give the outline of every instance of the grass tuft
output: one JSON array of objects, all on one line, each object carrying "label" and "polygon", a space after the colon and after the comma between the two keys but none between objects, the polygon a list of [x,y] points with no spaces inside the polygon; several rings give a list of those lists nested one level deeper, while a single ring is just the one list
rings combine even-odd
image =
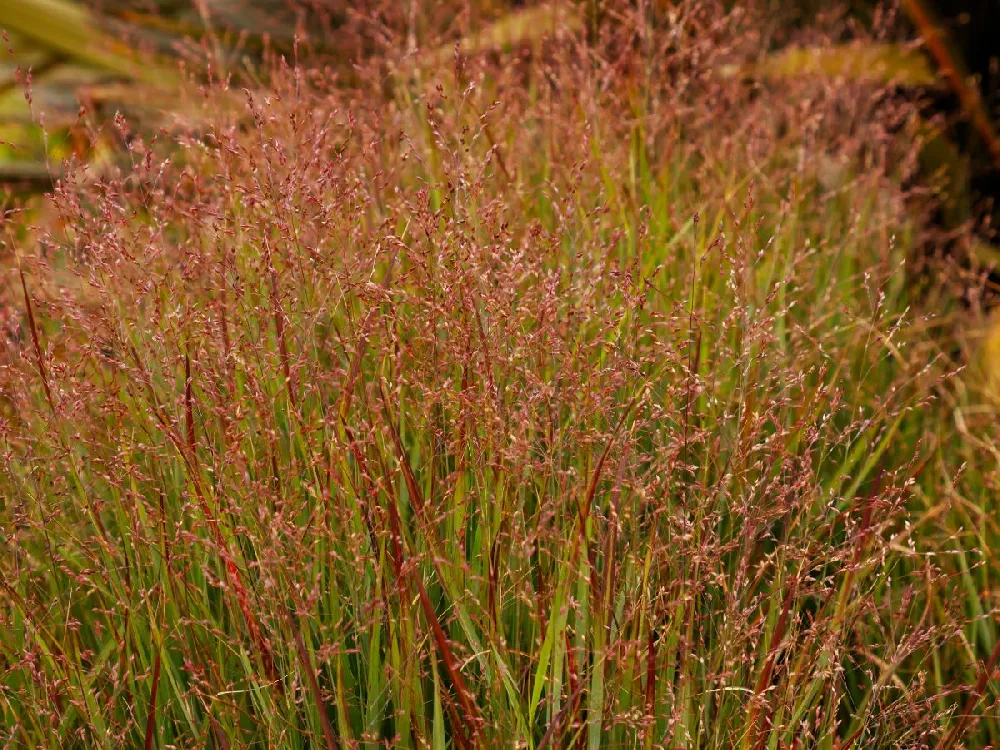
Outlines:
[{"label": "grass tuft", "polygon": [[409,52],[448,43],[427,28],[383,19],[381,58],[356,66],[357,85],[344,85],[307,60],[275,65],[266,87],[246,97],[246,118],[232,118],[226,85],[205,86],[199,128],[128,139],[128,164],[98,179],[72,169],[50,197],[59,220],[35,229],[37,248],[18,241],[27,336],[13,335],[0,370],[0,581],[0,723],[11,746],[276,747],[737,747],[982,746],[1000,739],[997,705],[996,428],[995,413],[944,349],[956,312],[929,309],[907,263],[921,236],[909,210],[915,154],[895,136],[914,105],[866,81],[787,81],[761,89],[717,73],[756,54],[762,20],[709,3],[680,2],[666,19],[624,3],[526,51],[480,52],[434,69]]}]

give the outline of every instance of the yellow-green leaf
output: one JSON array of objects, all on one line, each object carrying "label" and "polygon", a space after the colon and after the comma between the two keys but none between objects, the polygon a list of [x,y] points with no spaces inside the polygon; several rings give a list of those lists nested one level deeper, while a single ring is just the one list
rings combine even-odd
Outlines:
[{"label": "yellow-green leaf", "polygon": [[35,45],[59,54],[65,57],[127,77],[134,77],[137,73],[131,55],[119,44],[100,32],[91,15],[83,6],[64,0],[3,0],[0,4],[0,29],[12,31]]},{"label": "yellow-green leaf", "polygon": [[979,361],[979,367],[983,379],[982,386],[986,395],[991,399],[1000,401],[1000,317],[994,315],[989,323],[984,336]]},{"label": "yellow-green leaf", "polygon": [[881,43],[852,43],[841,45],[807,48],[788,48],[766,56],[756,63],[728,68],[723,71],[725,75],[769,79],[784,79],[804,77],[844,78],[853,81],[927,88],[939,86],[939,80],[926,57],[908,45]]},{"label": "yellow-green leaf", "polygon": [[[578,33],[584,26],[584,16],[579,5],[556,2],[550,2],[534,7],[513,11],[475,33],[468,35],[459,42],[459,50],[464,54],[470,55],[497,49],[507,49],[528,45],[535,45],[558,32]],[[454,50],[454,45],[440,48],[433,55],[434,61],[441,62],[449,59]]]}]

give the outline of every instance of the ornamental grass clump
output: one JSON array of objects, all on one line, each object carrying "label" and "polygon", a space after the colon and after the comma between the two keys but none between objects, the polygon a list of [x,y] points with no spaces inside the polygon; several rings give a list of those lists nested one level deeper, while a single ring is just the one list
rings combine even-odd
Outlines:
[{"label": "ornamental grass clump", "polygon": [[928,426],[948,378],[909,289],[905,261],[915,235],[902,186],[913,157],[892,138],[910,105],[868,85],[791,82],[779,93],[716,78],[715,67],[752,46],[744,15],[684,3],[669,32],[624,7],[606,27],[552,38],[530,52],[461,57],[443,67],[420,67],[409,54],[357,66],[357,88],[306,62],[275,65],[266,88],[204,87],[198,124],[143,136],[113,122],[129,158],[105,176],[72,169],[51,196],[59,219],[18,245],[23,319],[2,363],[0,717],[11,746],[174,747],[509,746],[776,747],[921,746],[976,731],[989,692],[953,677],[967,611],[944,595],[956,587],[936,526],[919,521],[911,506],[930,459]]}]

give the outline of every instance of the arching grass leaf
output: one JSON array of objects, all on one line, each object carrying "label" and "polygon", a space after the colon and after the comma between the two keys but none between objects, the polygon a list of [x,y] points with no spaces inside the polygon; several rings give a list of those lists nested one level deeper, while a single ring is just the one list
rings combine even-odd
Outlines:
[{"label": "arching grass leaf", "polygon": [[725,69],[724,75],[769,79],[782,79],[812,76],[828,78],[843,78],[853,81],[911,87],[932,88],[939,85],[939,80],[926,57],[908,45],[881,43],[853,43],[826,47],[789,48],[766,56],[756,63]]}]

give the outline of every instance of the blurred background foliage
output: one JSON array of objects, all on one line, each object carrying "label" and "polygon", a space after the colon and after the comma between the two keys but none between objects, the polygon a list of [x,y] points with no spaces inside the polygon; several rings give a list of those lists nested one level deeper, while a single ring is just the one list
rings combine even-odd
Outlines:
[{"label": "blurred background foliage", "polygon": [[[216,75],[226,75],[225,67],[260,56],[266,46],[282,52],[291,50],[304,12],[280,0],[257,0],[239,5],[220,0],[190,2],[127,0],[82,3],[71,0],[5,0],[0,5],[0,27],[5,33],[6,49],[0,61],[0,179],[13,191],[49,186],[64,159],[70,156],[99,160],[106,156],[112,142],[92,137],[101,121],[123,109],[132,124],[138,119],[156,126],[169,110],[173,115],[181,104],[178,90],[186,80],[177,59],[194,58],[195,69],[205,68],[198,45],[209,44]],[[336,17],[326,16],[335,25]]]}]

